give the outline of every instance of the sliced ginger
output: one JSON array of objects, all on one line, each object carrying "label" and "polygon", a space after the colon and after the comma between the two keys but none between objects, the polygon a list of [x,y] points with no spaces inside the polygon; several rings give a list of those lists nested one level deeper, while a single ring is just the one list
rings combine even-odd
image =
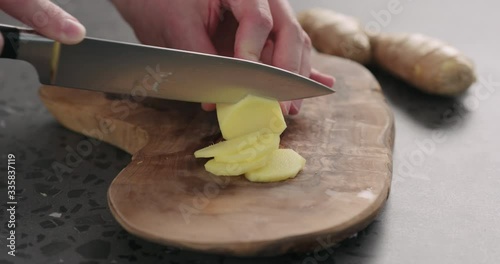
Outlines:
[{"label": "sliced ginger", "polygon": [[196,158],[208,158],[218,156],[225,156],[233,154],[252,145],[257,142],[258,138],[262,133],[261,131],[257,131],[252,133],[235,138],[230,140],[224,141],[218,143],[204,148],[196,151],[194,154]]},{"label": "sliced ginger", "polygon": [[290,149],[279,149],[272,152],[266,165],[258,169],[250,171],[245,174],[245,177],[249,180],[253,182],[273,182],[285,180],[289,178],[294,178],[305,165],[306,160],[296,152]]},{"label": "sliced ginger", "polygon": [[215,175],[220,176],[236,176],[241,175],[245,173],[262,167],[266,165],[269,159],[269,155],[266,155],[250,161],[237,163],[232,163],[218,162],[214,159],[208,161],[205,165],[205,169],[209,172]]},{"label": "sliced ginger", "polygon": [[279,103],[275,100],[250,95],[235,104],[217,104],[217,115],[222,135],[226,140],[199,150],[195,152],[195,157],[200,158],[214,157],[205,164],[205,169],[212,174],[220,176],[235,176],[244,174],[248,180],[255,182],[271,182],[280,181],[295,177],[304,166],[306,160],[294,151],[289,149],[279,149],[280,135],[286,127]]},{"label": "sliced ginger", "polygon": [[235,104],[217,104],[217,113],[219,124],[223,137],[228,140],[248,134],[256,131],[265,130],[269,133],[280,134],[286,129],[286,124],[278,101],[250,95]]},{"label": "sliced ginger", "polygon": [[[271,152],[279,148],[280,136],[272,133],[271,135],[266,135],[259,137],[259,140],[254,144],[246,148],[242,149],[236,153],[234,153],[227,155],[219,155],[214,157],[215,161],[220,162],[234,163],[250,161],[263,156],[271,154]],[[264,140],[263,137],[269,137],[271,140]]]}]

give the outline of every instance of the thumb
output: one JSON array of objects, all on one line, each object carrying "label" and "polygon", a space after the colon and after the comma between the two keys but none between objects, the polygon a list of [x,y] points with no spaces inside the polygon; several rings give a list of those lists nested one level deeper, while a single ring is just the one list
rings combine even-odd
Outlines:
[{"label": "thumb", "polygon": [[75,44],[83,40],[86,32],[84,26],[75,18],[56,5],[47,0],[18,0],[14,1],[0,1],[0,7],[3,11],[31,27],[40,34],[65,44]]}]

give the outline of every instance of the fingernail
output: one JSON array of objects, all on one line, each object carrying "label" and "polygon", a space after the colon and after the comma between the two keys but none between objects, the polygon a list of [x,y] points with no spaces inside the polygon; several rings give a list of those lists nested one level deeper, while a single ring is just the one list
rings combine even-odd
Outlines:
[{"label": "fingernail", "polygon": [[333,88],[334,87],[336,82],[336,78],[332,76],[331,78],[332,78],[331,86],[329,87]]},{"label": "fingernail", "polygon": [[68,18],[64,20],[62,30],[61,42],[69,44],[75,44],[81,41],[84,37],[86,32],[85,28],[82,24],[75,20],[71,18]]},{"label": "fingernail", "polygon": [[214,111],[216,109],[216,105],[211,103],[202,103],[201,106],[203,110],[208,111]]},{"label": "fingernail", "polygon": [[298,100],[300,101],[293,101],[291,105],[290,112],[290,114],[295,115],[299,113],[301,108],[302,102],[302,100]]},{"label": "fingernail", "polygon": [[245,58],[243,59],[249,60],[254,62],[258,62],[259,60],[259,58],[257,56],[249,54],[250,55],[245,56]]},{"label": "fingernail", "polygon": [[284,115],[288,115],[290,110],[291,104],[292,103],[288,101],[286,102],[282,102],[281,105],[282,111]]},{"label": "fingernail", "polygon": [[235,57],[238,58],[251,61],[258,62],[260,58],[257,55],[257,54],[247,51],[243,49],[238,52],[235,49]]}]

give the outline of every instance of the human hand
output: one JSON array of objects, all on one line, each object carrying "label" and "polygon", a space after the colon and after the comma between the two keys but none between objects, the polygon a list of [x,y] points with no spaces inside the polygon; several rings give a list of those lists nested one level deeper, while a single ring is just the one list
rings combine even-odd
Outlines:
[{"label": "human hand", "polygon": [[[284,0],[166,0],[146,0],[142,1],[126,0],[112,0],[115,5],[125,19],[133,28],[138,38],[142,43],[146,44],[235,57],[253,61],[259,61],[309,77],[328,86],[333,86],[334,80],[331,76],[325,75],[311,69],[311,43],[309,38],[299,25],[288,3]],[[284,114],[298,114],[301,104],[301,100],[281,103]],[[216,107],[212,104],[202,104],[204,110],[212,110]]]},{"label": "human hand", "polygon": [[[78,21],[78,20],[48,0],[0,0],[0,9],[32,28],[40,34],[65,44],[75,44],[83,40],[85,33],[85,28]],[[0,36],[0,50],[3,50],[4,39]]]}]

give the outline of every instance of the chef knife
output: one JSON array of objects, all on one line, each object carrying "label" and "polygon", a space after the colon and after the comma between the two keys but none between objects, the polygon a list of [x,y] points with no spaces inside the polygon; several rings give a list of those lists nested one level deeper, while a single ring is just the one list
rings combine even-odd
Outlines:
[{"label": "chef knife", "polygon": [[78,45],[64,45],[40,36],[30,29],[19,28],[0,24],[0,30],[4,38],[5,45],[0,57],[27,61],[33,65],[37,72],[41,83],[47,85],[52,85],[144,97],[144,96],[193,102],[232,103],[239,100],[248,94],[268,97],[283,101],[326,95],[335,91],[319,83],[294,73],[270,66],[244,60],[200,53],[92,38],[86,38]]}]

